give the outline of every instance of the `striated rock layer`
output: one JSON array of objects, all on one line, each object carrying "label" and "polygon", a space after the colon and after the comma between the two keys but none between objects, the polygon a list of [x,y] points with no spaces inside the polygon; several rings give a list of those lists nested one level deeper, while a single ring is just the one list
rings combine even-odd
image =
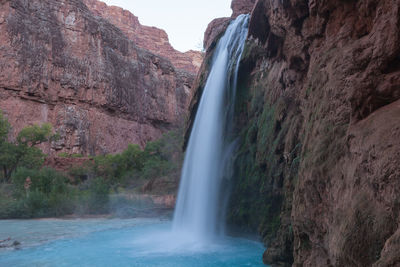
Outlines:
[{"label": "striated rock layer", "polygon": [[[400,266],[400,205],[400,2],[389,0],[329,1],[285,0],[258,0],[253,8],[248,38],[240,69],[236,108],[237,132],[240,142],[235,161],[232,194],[228,215],[228,222],[243,229],[258,230],[268,247],[264,255],[264,262],[277,266]],[[213,52],[209,49],[197,83],[198,96],[207,75],[207,60]]]},{"label": "striated rock layer", "polygon": [[[141,26],[133,15],[118,8],[109,8],[103,4],[97,3],[103,8],[97,14],[93,6],[89,9],[81,0],[8,0],[0,2],[0,107],[6,114],[12,126],[14,135],[23,127],[32,123],[51,122],[62,138],[58,141],[43,149],[48,153],[64,152],[87,154],[119,152],[129,143],[144,145],[146,141],[157,138],[164,132],[180,124],[185,115],[192,93],[191,88],[197,64],[187,54],[170,60],[160,55],[169,51],[159,52],[154,50],[159,47],[157,42],[163,42],[163,46],[172,49],[164,32],[160,30]],[[133,38],[130,29],[135,27],[139,29],[137,33],[141,37]],[[86,1],[96,6],[96,1]],[[180,55],[176,50],[174,55]],[[149,47],[153,43],[156,47]],[[98,15],[104,15],[107,19]]]},{"label": "striated rock layer", "polygon": [[128,11],[116,6],[108,6],[103,2],[96,0],[82,0],[92,12],[97,15],[108,20],[111,23],[123,31],[124,34],[131,40],[140,47],[170,60],[173,65],[177,68],[196,74],[202,62],[202,53],[198,51],[192,51],[192,50],[182,53],[174,49],[169,42],[167,33],[163,30],[154,27],[144,26],[140,24],[138,18]]}]

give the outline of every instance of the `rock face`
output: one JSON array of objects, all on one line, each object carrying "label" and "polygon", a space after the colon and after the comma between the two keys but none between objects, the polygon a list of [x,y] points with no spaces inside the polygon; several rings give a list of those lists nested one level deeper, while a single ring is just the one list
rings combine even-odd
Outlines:
[{"label": "rock face", "polygon": [[235,18],[241,14],[246,14],[251,13],[252,10],[256,1],[257,0],[233,0],[231,4],[231,8],[233,12],[232,15],[233,18]]},{"label": "rock face", "polygon": [[231,8],[233,12],[231,18],[225,17],[227,18],[219,18],[215,19],[211,22],[209,24],[204,35],[204,42],[203,46],[208,53],[210,49],[222,35],[225,31],[231,21],[235,18],[241,14],[250,14],[255,4],[256,0],[233,0],[231,4]]},{"label": "rock face", "polygon": [[222,35],[225,31],[231,21],[231,18],[217,18],[212,21],[208,26],[204,35],[204,37],[203,46],[206,51],[208,51],[214,46],[216,42]]},{"label": "rock face", "polygon": [[[0,2],[0,107],[5,113],[13,127],[13,134],[17,133],[21,128],[32,123],[51,122],[61,136],[60,141],[42,149],[51,154],[60,152],[88,154],[118,152],[125,148],[129,142],[144,145],[146,141],[157,138],[164,132],[180,124],[185,115],[192,94],[191,89],[196,66],[187,54],[170,60],[162,56],[155,49],[159,46],[149,47],[152,43],[163,42],[164,47],[170,47],[165,33],[161,30],[141,26],[132,14],[117,8],[110,8],[98,2],[99,10],[97,14],[95,1],[87,1],[89,8],[80,0],[32,0],[8,0]],[[135,39],[130,29],[139,28],[138,34],[149,34]],[[180,55],[176,50],[174,55]],[[106,19],[98,15],[105,15]],[[188,71],[182,69],[188,67]]]},{"label": "rock face", "polygon": [[[275,266],[386,266],[398,266],[400,262],[400,227],[400,109],[400,2],[388,0],[330,1],[284,0],[258,0],[252,12],[248,39],[240,67],[236,121],[240,146],[236,154],[232,193],[228,215],[228,223],[247,229],[258,230],[268,247],[264,255],[264,261]],[[196,86],[200,93],[208,70],[204,64]],[[207,54],[205,64],[212,53],[212,48]]]},{"label": "rock face", "polygon": [[78,167],[83,167],[89,163],[95,161],[91,158],[72,158],[52,157],[48,157],[50,158],[46,158],[46,161],[44,165],[49,166],[50,166],[58,171],[62,172],[67,173],[73,168]]},{"label": "rock face", "polygon": [[185,53],[182,53],[174,49],[169,42],[168,36],[165,31],[154,27],[143,26],[139,22],[138,18],[128,11],[116,6],[108,6],[103,2],[96,0],[82,0],[92,12],[97,15],[108,20],[111,23],[123,31],[124,34],[138,46],[170,60],[173,65],[177,68],[196,74],[202,62],[202,53],[198,51],[189,51]]}]

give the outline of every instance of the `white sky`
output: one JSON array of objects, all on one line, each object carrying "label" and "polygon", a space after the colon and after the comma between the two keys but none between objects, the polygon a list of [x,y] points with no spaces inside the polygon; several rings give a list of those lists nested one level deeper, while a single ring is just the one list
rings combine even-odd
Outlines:
[{"label": "white sky", "polygon": [[232,12],[230,8],[231,0],[101,0],[109,5],[113,5],[121,7],[130,11],[137,17],[142,25],[153,26],[165,30],[169,36],[169,40],[173,47],[178,50],[184,52],[188,50],[199,50],[202,48],[203,36],[209,22],[215,18],[224,17],[229,17]]}]

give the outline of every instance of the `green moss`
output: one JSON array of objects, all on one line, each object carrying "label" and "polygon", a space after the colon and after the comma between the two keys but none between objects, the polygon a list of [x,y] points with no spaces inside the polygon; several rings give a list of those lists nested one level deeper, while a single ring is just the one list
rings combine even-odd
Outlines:
[{"label": "green moss", "polygon": [[[239,149],[236,157],[235,184],[233,195],[235,199],[231,200],[231,208],[228,218],[230,222],[248,229],[259,230],[263,235],[270,237],[274,235],[279,227],[279,220],[280,206],[278,202],[279,196],[277,198],[272,196],[268,189],[270,183],[275,178],[271,175],[276,169],[266,170],[266,165],[277,161],[273,156],[269,145],[273,139],[275,126],[272,122],[275,115],[275,107],[269,107],[265,105],[263,112],[259,118],[255,118],[251,120],[247,128],[241,134],[242,145]],[[237,197],[241,201],[236,201]],[[279,205],[271,205],[271,203],[277,204]]]},{"label": "green moss", "polygon": [[[244,230],[260,233],[266,243],[271,242],[277,234],[281,227],[281,213],[290,214],[287,210],[291,205],[285,202],[292,198],[284,198],[291,195],[291,184],[297,182],[298,170],[301,160],[300,154],[302,145],[298,140],[298,129],[301,122],[300,111],[289,108],[294,106],[290,99],[282,96],[271,102],[270,91],[268,87],[268,70],[264,69],[251,77],[243,75],[239,82],[237,93],[235,119],[237,123],[239,146],[235,156],[232,194],[227,217],[228,223],[240,227]],[[252,57],[257,49],[255,44],[248,43],[244,51],[242,63],[252,65],[256,59]],[[289,234],[289,229],[285,230]]]},{"label": "green moss", "polygon": [[264,238],[264,240],[268,241],[274,237],[279,228],[281,223],[279,214],[274,215],[276,216],[270,217],[265,217],[259,227],[259,231]]},{"label": "green moss", "polygon": [[70,155],[66,152],[62,152],[58,154],[58,157],[64,158],[68,158],[69,156]]}]

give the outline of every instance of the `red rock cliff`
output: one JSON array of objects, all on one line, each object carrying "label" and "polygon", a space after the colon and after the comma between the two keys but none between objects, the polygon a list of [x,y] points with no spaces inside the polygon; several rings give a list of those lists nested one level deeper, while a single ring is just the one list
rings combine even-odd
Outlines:
[{"label": "red rock cliff", "polygon": [[[227,218],[230,224],[259,231],[268,247],[264,255],[264,262],[277,266],[400,266],[400,260],[400,87],[400,1],[384,0],[333,1],[295,0],[258,0],[252,12],[248,38],[240,67],[237,106],[237,128],[240,146],[236,155],[230,207]],[[200,93],[207,74],[207,65],[199,76],[197,88]],[[206,62],[210,55],[211,49],[206,56]]]},{"label": "red rock cliff", "polygon": [[136,44],[140,47],[159,55],[169,59],[176,68],[185,70],[194,74],[196,74],[202,62],[203,53],[196,51],[189,51],[182,53],[174,49],[169,42],[168,36],[165,31],[154,27],[143,26],[139,22],[138,18],[128,11],[116,6],[108,6],[103,2],[96,0],[82,0],[94,14],[106,19],[120,29]]},{"label": "red rock cliff", "polygon": [[203,45],[206,50],[213,46],[213,42],[215,42],[222,34],[225,30],[229,24],[231,20],[237,17],[241,14],[250,14],[255,4],[256,0],[233,0],[231,4],[232,13],[231,17],[217,18],[210,22],[204,34],[204,41]]},{"label": "red rock cliff", "polygon": [[233,12],[232,15],[233,18],[235,18],[241,14],[250,14],[253,9],[256,0],[233,0],[231,4],[231,8]]},{"label": "red rock cliff", "polygon": [[[102,4],[107,20],[92,11],[80,0],[9,0],[0,2],[0,107],[5,113],[13,127],[14,134],[27,124],[50,122],[61,135],[61,140],[43,149],[51,153],[59,151],[87,154],[121,151],[129,143],[136,143],[142,145],[147,141],[158,137],[164,132],[178,125],[184,116],[192,94],[191,89],[195,68],[190,57],[183,56],[178,60],[172,62],[154,51],[157,47],[148,47],[153,41],[145,38],[153,38],[163,40],[165,47],[170,47],[164,31],[140,26],[134,16],[128,12],[117,8],[109,8]],[[141,29],[138,34],[148,31],[148,35],[133,39],[129,31],[136,26]],[[112,25],[109,21],[125,21],[131,26],[120,29],[124,23]],[[111,17],[115,10],[116,18]],[[189,71],[181,70],[187,66]],[[153,32],[161,36],[152,36]]]}]

